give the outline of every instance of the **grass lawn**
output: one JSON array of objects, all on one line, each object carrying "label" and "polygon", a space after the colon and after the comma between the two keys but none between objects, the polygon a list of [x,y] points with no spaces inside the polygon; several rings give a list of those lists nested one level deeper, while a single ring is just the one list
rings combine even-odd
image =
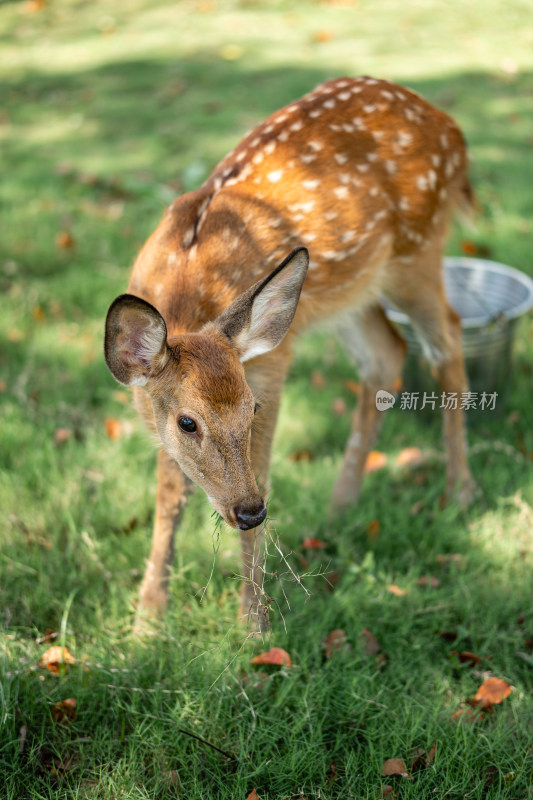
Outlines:
[{"label": "grass lawn", "polygon": [[[270,640],[249,639],[237,623],[239,550],[234,532],[216,529],[206,498],[194,495],[178,537],[169,608],[156,637],[138,640],[131,635],[134,606],[149,546],[155,493],[155,451],[123,392],[107,372],[102,355],[103,320],[110,301],[125,288],[134,255],[176,193],[195,188],[253,124],[326,78],[367,73],[404,82],[456,117],[469,140],[473,179],[482,212],[474,230],[455,230],[448,251],[474,250],[533,274],[533,34],[530,4],[524,0],[419,1],[367,0],[298,3],[287,0],[116,0],[31,0],[0,4],[1,97],[0,378],[0,796],[3,800],[188,798],[270,799],[533,798],[533,323],[522,319],[517,335],[512,386],[498,414],[470,415],[471,463],[481,494],[467,514],[440,505],[444,482],[439,414],[423,416],[396,409],[387,414],[379,448],[389,456],[385,468],[368,475],[358,509],[330,521],[327,506],[356,399],[346,382],[357,377],[338,345],[325,331],[301,339],[283,401],[273,460],[267,591],[273,596]],[[490,676],[514,687],[486,716],[454,715]],[[289,652],[292,666],[254,668],[249,660],[274,645]],[[76,661],[55,673],[39,664],[45,651],[62,644]],[[415,469],[397,466],[396,455],[409,446],[437,454]],[[381,775],[386,758],[403,759],[408,777]],[[339,648],[330,652],[322,643],[334,629],[345,631]],[[322,549],[303,549],[306,536],[326,543]]]}]

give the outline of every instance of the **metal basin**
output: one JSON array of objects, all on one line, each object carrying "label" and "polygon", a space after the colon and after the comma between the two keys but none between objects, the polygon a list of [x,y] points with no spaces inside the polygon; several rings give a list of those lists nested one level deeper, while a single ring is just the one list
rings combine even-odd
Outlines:
[{"label": "metal basin", "polygon": [[[533,281],[521,271],[500,263],[476,258],[449,257],[444,259],[444,279],[449,302],[461,317],[464,355],[470,390],[474,392],[498,393],[498,406],[500,410],[510,383],[512,368],[512,345],[518,319],[533,307]],[[406,315],[386,304],[385,308],[388,317],[400,330],[408,345],[408,356],[404,372],[404,389],[410,391],[427,391],[435,387],[422,356],[422,349]]]}]

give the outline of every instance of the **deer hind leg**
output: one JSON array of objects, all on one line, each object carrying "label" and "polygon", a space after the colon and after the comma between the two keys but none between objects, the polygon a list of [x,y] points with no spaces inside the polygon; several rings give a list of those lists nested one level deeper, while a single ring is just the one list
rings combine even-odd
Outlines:
[{"label": "deer hind leg", "polygon": [[[270,489],[269,476],[271,449],[279,408],[281,394],[286,374],[290,361],[290,344],[286,341],[274,351],[250,362],[246,369],[246,378],[258,404],[251,435],[251,461],[261,495],[266,498]],[[241,532],[241,544],[243,575],[241,590],[241,617],[251,630],[266,632],[270,629],[268,601],[263,588],[264,578],[264,524],[257,528]]]},{"label": "deer hind leg", "polygon": [[442,272],[442,250],[438,241],[433,248],[429,245],[416,257],[403,264],[396,278],[396,285],[390,296],[395,305],[408,315],[419,340],[446,397],[455,395],[458,399],[457,408],[443,408],[443,431],[447,457],[446,478],[446,494],[457,501],[462,507],[466,507],[472,498],[475,488],[468,464],[464,413],[461,407],[461,393],[467,391],[467,379],[464,366],[460,318],[447,302]]},{"label": "deer hind leg", "polygon": [[176,463],[161,449],[158,454],[157,473],[158,478],[155,521],[151,549],[140,591],[135,627],[138,632],[143,631],[147,620],[163,612],[167,606],[169,573],[174,553],[174,534],[186,503],[190,483]]},{"label": "deer hind leg", "polygon": [[404,341],[388,321],[381,307],[373,306],[361,311],[355,311],[343,318],[337,327],[341,340],[358,367],[362,387],[356,409],[353,415],[351,433],[348,440],[340,473],[333,490],[332,503],[334,508],[340,509],[357,501],[364,473],[366,458],[377,437],[384,412],[376,407],[376,392],[381,389],[392,393],[396,380],[400,377],[406,348]]}]

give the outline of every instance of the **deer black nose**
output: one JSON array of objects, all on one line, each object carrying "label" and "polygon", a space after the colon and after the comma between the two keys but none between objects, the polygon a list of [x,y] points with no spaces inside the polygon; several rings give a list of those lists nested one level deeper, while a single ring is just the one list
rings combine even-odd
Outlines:
[{"label": "deer black nose", "polygon": [[266,516],[267,511],[264,503],[261,499],[252,503],[242,503],[234,508],[234,512],[236,519],[238,528],[242,530],[248,530],[257,527],[262,523]]}]

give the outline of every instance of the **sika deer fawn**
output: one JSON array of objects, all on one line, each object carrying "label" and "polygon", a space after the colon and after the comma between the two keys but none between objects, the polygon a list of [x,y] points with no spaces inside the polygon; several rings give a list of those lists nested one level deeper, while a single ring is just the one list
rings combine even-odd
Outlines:
[{"label": "sika deer fawn", "polygon": [[[159,438],[157,503],[152,548],[140,594],[138,619],[165,608],[174,534],[191,483],[199,484],[227,523],[241,531],[243,563],[242,614],[263,630],[269,624],[261,604],[260,527],[265,517],[270,453],[282,387],[290,360],[292,334],[319,320],[333,318],[363,384],[332,503],[339,508],[357,500],[366,457],[376,437],[382,415],[374,403],[377,389],[392,390],[401,370],[406,345],[386,319],[379,300],[384,296],[409,315],[445,392],[466,390],[459,318],[446,302],[441,267],[443,243],[451,210],[470,201],[464,140],[455,122],[414,93],[384,80],[344,78],[325,82],[303,98],[266,118],[226,157],[202,187],[175,200],[137,258],[127,293],[116,299],[107,313],[105,355],[110,371],[119,382],[134,387],[136,405],[147,425]],[[463,505],[469,500],[473,486],[467,462],[463,414],[458,410],[444,410],[444,435],[447,452],[447,488]]]}]

